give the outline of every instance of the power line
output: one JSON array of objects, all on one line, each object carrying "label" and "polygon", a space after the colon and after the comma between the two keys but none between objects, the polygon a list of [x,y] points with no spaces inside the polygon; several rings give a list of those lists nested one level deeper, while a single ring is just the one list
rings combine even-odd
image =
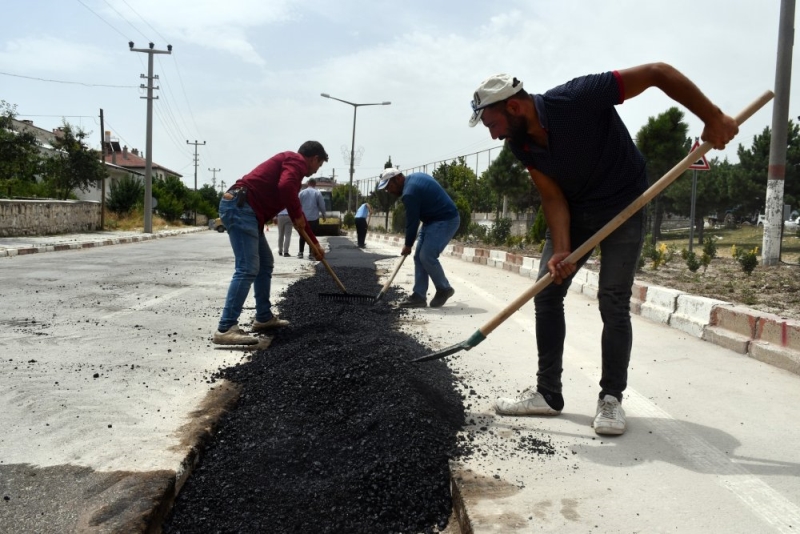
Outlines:
[{"label": "power line", "polygon": [[131,40],[115,27],[94,11],[90,8],[81,0],[76,0],[83,6],[102,21],[127,40]]},{"label": "power line", "polygon": [[123,3],[140,18],[143,22],[161,38],[163,42],[168,42],[169,40],[165,38],[145,19],[125,0],[122,0]]},{"label": "power line", "polygon": [[0,72],[0,75],[27,79],[46,82],[79,85],[89,87],[97,87],[120,88],[139,88],[136,86],[119,85],[101,84],[95,84],[83,82],[79,82],[59,80],[41,78],[21,75],[4,72]]},{"label": "power line", "polygon": [[116,13],[130,26],[137,32],[150,42],[150,39],[137,28],[129,21],[118,11],[106,0],[104,0],[105,4],[107,5]]}]

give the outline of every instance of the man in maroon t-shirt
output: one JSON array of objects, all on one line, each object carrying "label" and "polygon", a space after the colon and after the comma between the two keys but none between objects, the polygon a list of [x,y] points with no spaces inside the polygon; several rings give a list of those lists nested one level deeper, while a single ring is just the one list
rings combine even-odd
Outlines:
[{"label": "man in maroon t-shirt", "polygon": [[252,326],[254,332],[267,331],[290,324],[272,313],[270,299],[271,280],[275,259],[263,233],[264,223],[286,208],[296,230],[304,230],[310,240],[309,247],[319,261],[324,258],[324,253],[302,210],[298,197],[303,178],[315,174],[328,158],[322,145],[315,141],[307,141],[295,152],[288,151],[277,154],[257,167],[234,184],[223,196],[220,202],[219,213],[228,233],[235,258],[235,271],[231,281],[218,327],[213,336],[213,343],[228,345],[243,345],[258,344],[258,339],[242,331],[237,323],[251,286],[253,287],[256,306],[256,313]]}]

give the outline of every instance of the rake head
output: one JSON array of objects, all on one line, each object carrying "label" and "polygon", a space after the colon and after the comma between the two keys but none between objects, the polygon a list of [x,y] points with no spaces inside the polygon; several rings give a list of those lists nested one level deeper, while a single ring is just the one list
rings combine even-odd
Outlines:
[{"label": "rake head", "polygon": [[371,305],[376,302],[376,297],[369,295],[364,295],[344,293],[319,293],[318,297],[320,301],[343,303],[366,305]]}]

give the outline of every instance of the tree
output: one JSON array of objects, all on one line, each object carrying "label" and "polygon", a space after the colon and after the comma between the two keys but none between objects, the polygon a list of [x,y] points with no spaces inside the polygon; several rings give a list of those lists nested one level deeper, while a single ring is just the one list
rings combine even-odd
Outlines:
[{"label": "tree", "polygon": [[36,184],[36,177],[41,171],[42,161],[39,142],[32,133],[18,131],[15,127],[13,122],[16,116],[16,105],[12,105],[0,99],[0,191],[9,197],[15,194],[25,194],[28,188]]},{"label": "tree", "polygon": [[[736,195],[737,204],[741,204],[746,214],[763,211],[766,194],[771,136],[771,131],[770,127],[765,127],[762,133],[754,137],[751,147],[747,149],[740,145],[737,152],[740,162],[741,177],[744,182],[737,184]],[[784,193],[784,202],[794,207],[800,203],[800,168],[800,127],[790,119],[787,130],[787,148],[785,168]]]},{"label": "tree", "polygon": [[333,188],[332,193],[332,198],[331,202],[333,211],[339,211],[344,212],[348,211],[348,199],[350,198],[350,194],[352,191],[352,198],[354,198],[357,206],[360,194],[356,186],[352,186],[348,184],[341,184]]},{"label": "tree", "polygon": [[[501,151],[481,177],[481,181],[487,180],[488,185],[498,196],[498,200],[505,196],[511,200],[512,205],[517,213],[523,212],[530,208],[537,208],[541,203],[541,199],[526,169],[513,154],[506,144]],[[495,207],[499,210],[499,206]]]},{"label": "tree", "polygon": [[108,200],[106,204],[108,209],[112,212],[118,215],[125,215],[131,212],[137,205],[142,205],[145,189],[143,181],[131,175],[127,175],[117,180],[112,181]]},{"label": "tree", "polygon": [[466,233],[472,220],[471,215],[472,199],[476,198],[479,190],[476,175],[467,165],[464,157],[459,157],[458,160],[453,160],[450,164],[442,163],[433,173],[433,177],[439,182],[456,205],[461,219],[457,235],[462,235]]},{"label": "tree", "polygon": [[[385,222],[384,227],[389,230],[389,212],[397,200],[398,199],[384,190],[378,191],[376,183],[376,189],[370,194],[368,198],[371,205],[378,207],[381,211],[385,213]],[[388,160],[384,165],[384,169],[393,168],[393,164],[390,156]]]},{"label": "tree", "polygon": [[85,192],[92,186],[96,186],[107,174],[104,163],[100,161],[100,153],[88,147],[84,141],[88,134],[80,128],[74,130],[70,124],[64,122],[59,134],[52,143],[55,152],[47,161],[45,166],[46,170],[45,181],[58,199],[66,200],[76,188]]},{"label": "tree", "polygon": [[[650,117],[646,125],[639,130],[636,140],[636,144],[646,161],[648,178],[651,185],[663,176],[679,161],[685,157],[691,145],[691,140],[687,138],[688,126],[683,120],[685,114],[676,107],[672,107],[654,118]],[[662,193],[657,196],[653,205],[648,208],[652,223],[650,231],[655,242],[659,239],[661,222],[665,211],[672,209],[671,200]]]},{"label": "tree", "polygon": [[167,220],[172,222],[177,220],[185,213],[193,210],[191,204],[190,191],[178,177],[174,176],[167,176],[153,181],[152,186],[153,195],[157,200],[156,211]]}]

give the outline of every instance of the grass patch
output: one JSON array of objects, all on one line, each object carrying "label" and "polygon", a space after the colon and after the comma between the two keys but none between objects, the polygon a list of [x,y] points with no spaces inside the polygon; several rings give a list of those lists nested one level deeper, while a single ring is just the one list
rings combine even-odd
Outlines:
[{"label": "grass patch", "polygon": [[[731,257],[731,248],[734,244],[739,249],[751,250],[757,246],[760,253],[763,247],[763,227],[757,227],[748,225],[733,229],[720,228],[716,229],[705,229],[703,235],[704,239],[709,237],[713,239],[720,257]],[[788,231],[784,230],[781,251],[782,261],[800,263],[800,237],[797,232]],[[659,243],[665,243],[669,246],[673,246],[677,249],[688,248],[689,244],[689,229],[680,229],[679,230],[663,231]],[[693,249],[702,249],[702,245],[695,243]],[[697,233],[695,232],[695,241],[697,240]]]}]

